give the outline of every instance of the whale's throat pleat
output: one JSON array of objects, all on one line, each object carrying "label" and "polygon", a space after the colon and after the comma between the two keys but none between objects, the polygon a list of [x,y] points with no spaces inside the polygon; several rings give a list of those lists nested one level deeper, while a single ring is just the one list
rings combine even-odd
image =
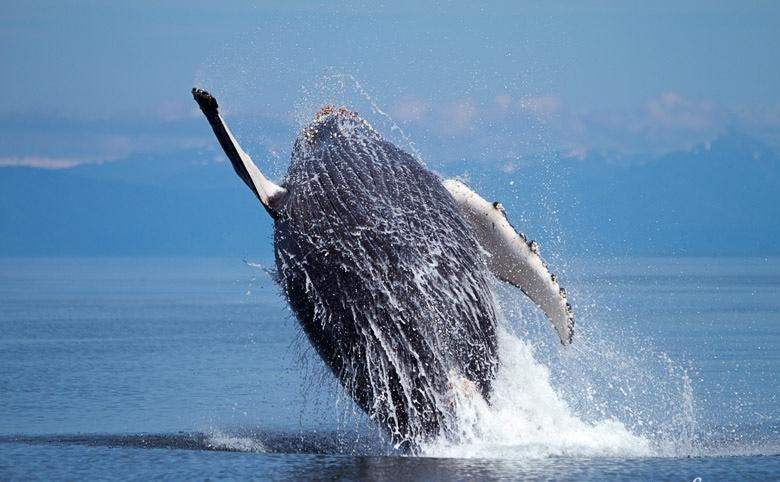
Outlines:
[{"label": "whale's throat pleat", "polygon": [[297,139],[286,184],[289,191],[284,210],[276,224],[275,245],[281,281],[291,305],[312,344],[355,401],[391,433],[396,443],[414,445],[423,439],[450,429],[450,380],[453,373],[472,382],[488,398],[496,366],[495,312],[487,272],[474,236],[439,179],[404,152],[382,138],[361,120],[334,114],[314,124]]}]

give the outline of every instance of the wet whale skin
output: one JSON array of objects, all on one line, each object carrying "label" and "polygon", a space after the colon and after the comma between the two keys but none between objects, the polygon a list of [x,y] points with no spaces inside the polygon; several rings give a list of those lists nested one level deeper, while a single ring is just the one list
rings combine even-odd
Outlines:
[{"label": "wet whale skin", "polygon": [[356,403],[389,433],[397,445],[412,448],[424,440],[452,430],[452,381],[467,379],[487,399],[497,367],[496,317],[488,274],[475,237],[437,176],[425,169],[416,159],[384,139],[356,115],[330,114],[314,122],[296,139],[285,186],[289,193],[275,221],[275,252],[280,284],[311,344]]}]

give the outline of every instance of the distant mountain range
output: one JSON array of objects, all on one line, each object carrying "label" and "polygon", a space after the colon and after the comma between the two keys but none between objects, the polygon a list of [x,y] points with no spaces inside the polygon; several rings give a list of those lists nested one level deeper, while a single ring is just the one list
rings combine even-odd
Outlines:
[{"label": "distant mountain range", "polygon": [[[475,181],[485,195],[493,191],[493,196],[525,212],[529,232],[538,232],[563,239],[562,248],[567,252],[613,255],[738,256],[780,254],[780,157],[773,149],[741,133],[731,132],[711,143],[691,150],[650,158],[641,156],[621,157],[604,153],[589,154],[587,158],[558,158],[554,161],[532,162],[509,174],[481,172]],[[558,218],[555,226],[549,227],[550,218]]]},{"label": "distant mountain range", "polygon": [[[470,183],[488,199],[502,200],[514,225],[557,253],[580,255],[668,255],[697,256],[720,255],[780,255],[780,157],[774,150],[743,134],[731,132],[708,145],[655,158],[623,157],[598,152],[581,159],[553,155],[509,166],[504,163],[447,163],[429,166],[444,175],[465,175]],[[60,170],[8,167],[0,169],[0,255],[7,256],[201,256],[219,255],[267,259],[272,257],[271,241],[272,221],[233,172],[217,151],[190,150],[163,157],[138,155],[119,161]],[[271,172],[282,172],[278,165]]]}]

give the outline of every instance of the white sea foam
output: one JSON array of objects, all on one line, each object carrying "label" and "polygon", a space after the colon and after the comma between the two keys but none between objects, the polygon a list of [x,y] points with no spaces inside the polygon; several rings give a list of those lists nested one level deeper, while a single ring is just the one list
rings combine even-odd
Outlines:
[{"label": "white sea foam", "polygon": [[246,452],[256,452],[261,453],[267,451],[266,447],[260,441],[247,436],[242,436],[223,432],[218,430],[214,430],[207,434],[206,442],[209,448],[217,450],[224,450]]},{"label": "white sea foam", "polygon": [[594,422],[587,422],[577,417],[567,403],[556,393],[551,383],[549,369],[535,360],[532,349],[527,343],[504,331],[499,339],[502,364],[495,382],[490,405],[478,395],[458,397],[456,404],[459,432],[455,441],[443,439],[424,445],[423,455],[440,457],[523,458],[558,456],[648,456],[653,454],[650,441],[632,433],[619,421],[610,419]]}]

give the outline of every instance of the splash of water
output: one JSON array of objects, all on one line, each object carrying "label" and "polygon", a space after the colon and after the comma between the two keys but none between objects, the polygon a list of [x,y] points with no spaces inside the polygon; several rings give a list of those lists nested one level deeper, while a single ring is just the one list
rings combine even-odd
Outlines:
[{"label": "splash of water", "polygon": [[[495,382],[490,404],[477,395],[457,397],[455,432],[424,445],[422,454],[435,456],[524,458],[562,455],[573,456],[638,456],[691,454],[694,448],[696,427],[693,391],[687,373],[665,356],[657,353],[646,343],[629,339],[618,345],[605,336],[606,331],[596,323],[589,325],[596,317],[588,317],[588,304],[579,303],[581,327],[575,346],[565,352],[549,341],[547,322],[533,306],[518,307],[514,297],[499,289],[498,297],[503,305],[507,319],[500,335],[500,357],[502,365]],[[307,110],[324,95],[356,95],[371,106],[371,112],[401,138],[419,161],[423,155],[402,130],[352,75],[331,72],[313,93],[306,93]],[[548,206],[552,218],[557,220],[555,208]],[[529,326],[543,327],[543,335],[536,329]]]},{"label": "splash of water", "polygon": [[387,111],[382,108],[378,100],[373,96],[369,92],[354,75],[331,68],[310,88],[302,85],[302,95],[296,106],[295,118],[300,128],[304,128],[311,122],[313,113],[320,109],[321,105],[332,104],[358,110],[359,114],[364,114],[361,108],[365,107],[373,114],[370,118],[372,125],[382,132],[383,136],[390,139],[395,143],[411,153],[419,163],[425,165],[423,153],[412,139]]},{"label": "splash of water", "polygon": [[459,397],[456,409],[459,430],[456,438],[436,440],[426,445],[424,453],[431,456],[463,457],[526,458],[557,456],[610,456],[628,457],[647,456],[672,457],[702,454],[693,385],[687,369],[653,347],[650,341],[636,338],[619,330],[613,334],[599,322],[600,313],[589,313],[587,302],[582,304],[583,310],[578,313],[581,327],[575,344],[565,349],[554,343],[549,323],[534,305],[516,293],[512,287],[496,284],[496,297],[503,315],[499,341],[500,370],[494,384],[490,404],[479,397]]},{"label": "splash of water", "polygon": [[208,449],[215,450],[221,450],[245,452],[251,452],[262,453],[267,452],[267,449],[261,441],[256,438],[248,436],[228,433],[218,430],[213,430],[206,434],[205,444]]},{"label": "splash of water", "polygon": [[558,456],[647,456],[653,453],[649,439],[631,433],[619,420],[611,419],[595,422],[587,422],[576,416],[567,402],[559,396],[551,384],[549,368],[535,360],[530,344],[503,330],[499,334],[499,351],[502,364],[495,382],[489,405],[482,397],[474,395],[459,395],[456,405],[459,432],[454,440],[440,439],[426,445],[422,450],[425,455],[438,457],[527,458]]}]

